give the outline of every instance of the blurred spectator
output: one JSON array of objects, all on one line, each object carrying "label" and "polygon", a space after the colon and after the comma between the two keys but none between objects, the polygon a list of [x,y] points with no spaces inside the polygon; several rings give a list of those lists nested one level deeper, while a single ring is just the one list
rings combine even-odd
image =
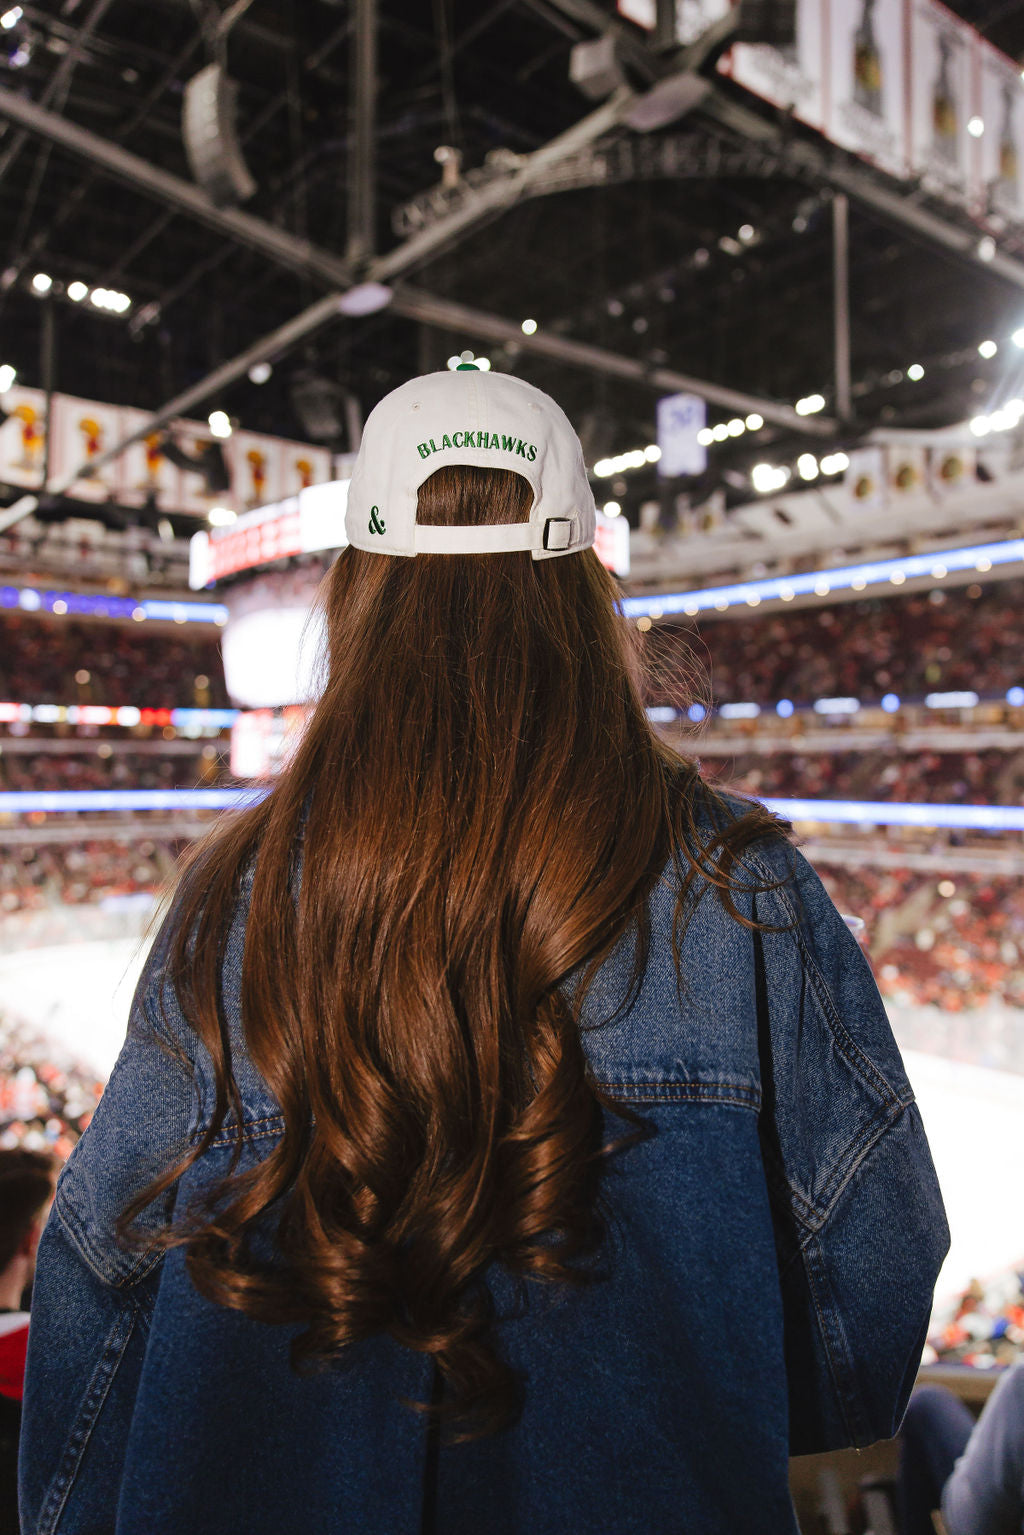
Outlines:
[{"label": "blurred spectator", "polygon": [[173,870],[180,844],[136,836],[119,839],[97,836],[77,842],[33,843],[0,847],[0,915],[52,905],[73,905],[99,901],[111,896],[158,890]]},{"label": "blurred spectator", "polygon": [[967,1409],[952,1392],[940,1386],[922,1386],[913,1393],[901,1430],[900,1486],[904,1535],[933,1535],[932,1511],[941,1508],[946,1535],[1017,1535],[1024,1524],[1024,1365],[1024,1361],[1010,1368],[997,1383],[976,1424]]},{"label": "blurred spectator", "polygon": [[34,1272],[36,1251],[53,1189],[55,1170],[53,1160],[47,1153],[22,1149],[0,1150],[0,1529],[13,1532],[18,1530],[17,1485],[17,1460],[29,1319],[27,1296]]},{"label": "blurred spectator", "polygon": [[959,752],[916,751],[898,755],[882,751],[853,751],[802,753],[746,754],[732,757],[701,757],[701,774],[719,786],[761,798],[773,796],[964,804],[1019,804],[1024,796],[1024,751],[1009,751],[993,748],[979,751]]},{"label": "blurred spectator", "polygon": [[228,706],[218,639],[204,633],[157,631],[132,623],[80,623],[70,619],[49,620],[34,616],[6,613],[0,616],[0,699],[26,703],[125,705],[154,708]]},{"label": "blurred spectator", "polygon": [[783,697],[804,704],[822,697],[851,696],[867,702],[891,691],[905,698],[946,690],[1001,691],[1024,682],[1024,580],[913,593],[904,597],[864,598],[828,606],[691,623],[687,629],[667,623],[651,631],[650,646],[661,682],[652,701],[689,704],[684,672],[694,665],[710,672],[714,702],[745,701],[773,704]]}]

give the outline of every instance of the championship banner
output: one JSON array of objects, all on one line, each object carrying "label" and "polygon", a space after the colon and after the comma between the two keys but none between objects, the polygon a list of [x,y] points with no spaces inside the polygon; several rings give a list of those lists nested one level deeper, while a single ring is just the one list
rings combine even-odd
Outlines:
[{"label": "championship banner", "polygon": [[237,431],[223,444],[231,474],[234,509],[240,513],[277,502],[283,498],[281,445],[278,440],[244,431]]},{"label": "championship banner", "polygon": [[333,478],[350,477],[351,471],[345,476],[337,476],[333,473],[331,455],[329,449],[278,439],[280,454],[280,493],[282,498],[294,496],[307,489],[328,484]]},{"label": "championship banner", "polygon": [[[140,506],[153,496],[160,511],[177,511],[180,507],[180,473],[164,456],[161,449],[162,435],[154,432],[128,448],[118,461],[119,477],[118,500],[126,506]],[[148,412],[124,407],[120,413],[120,432],[122,436],[131,434],[142,426],[148,418]]]},{"label": "championship banner", "polygon": [[[53,416],[50,479],[54,480],[99,457],[118,442],[121,428],[121,411],[118,407],[56,393],[53,398]],[[117,496],[120,464],[116,460],[80,477],[69,492],[74,499],[93,502],[110,500]]]},{"label": "championship banner", "polygon": [[0,424],[0,481],[12,485],[34,489],[40,488],[44,469],[46,398],[44,391],[16,386],[4,393],[2,404],[6,417]]},{"label": "championship banner", "polygon": [[764,44],[735,44],[723,57],[717,66],[720,72],[759,97],[793,114],[802,121],[823,132],[825,126],[824,92],[825,60],[823,28],[823,8],[820,0],[797,0],[796,27],[796,42],[793,48],[780,49]]},{"label": "championship banner", "polygon": [[977,146],[979,160],[980,198],[983,210],[1018,222],[1024,217],[1024,88],[1019,67],[979,37],[978,42],[978,96],[975,110],[984,127]]},{"label": "championship banner", "polygon": [[843,481],[843,491],[854,504],[866,510],[877,510],[886,506],[888,498],[888,482],[885,450],[878,445],[853,451],[849,453],[850,462]]},{"label": "championship banner", "polygon": [[911,169],[920,176],[924,187],[964,206],[974,201],[975,190],[974,142],[966,128],[974,113],[973,73],[975,33],[936,0],[912,0],[910,42]]},{"label": "championship banner", "polygon": [[[206,518],[213,506],[222,505],[234,508],[234,499],[229,489],[213,492],[197,466],[196,470],[181,469],[179,475],[179,511]],[[227,448],[229,440],[214,439],[207,425],[185,419],[172,421],[167,430],[167,435],[189,458],[198,459],[204,452],[222,450],[227,465]]]},{"label": "championship banner", "polygon": [[905,76],[906,25],[903,0],[827,0],[830,32],[830,83],[827,134],[836,143],[861,156],[892,175],[905,176],[908,163]]}]

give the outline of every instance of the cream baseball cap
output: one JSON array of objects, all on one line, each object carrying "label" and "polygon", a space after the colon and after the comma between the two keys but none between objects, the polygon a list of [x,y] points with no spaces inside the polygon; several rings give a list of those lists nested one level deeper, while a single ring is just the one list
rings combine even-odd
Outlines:
[{"label": "cream baseball cap", "polygon": [[[573,553],[591,547],[595,538],[596,510],[580,443],[566,415],[550,396],[519,378],[463,365],[457,370],[423,375],[402,385],[379,402],[367,418],[349,489],[345,525],[349,543],[363,550],[406,556],[422,553],[467,554],[530,550],[535,560]],[[528,522],[489,526],[421,526],[416,523],[418,488],[436,470],[449,464],[513,470],[527,480],[535,494]]]}]

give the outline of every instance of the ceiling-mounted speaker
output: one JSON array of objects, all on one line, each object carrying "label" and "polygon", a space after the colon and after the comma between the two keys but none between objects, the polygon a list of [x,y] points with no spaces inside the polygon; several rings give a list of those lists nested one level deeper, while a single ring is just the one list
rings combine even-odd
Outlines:
[{"label": "ceiling-mounted speaker", "polygon": [[196,74],[185,86],[182,125],[184,146],[193,177],[218,207],[232,206],[245,201],[256,191],[256,183],[246,165],[238,139],[236,116],[238,85],[228,78],[219,64],[212,63]]},{"label": "ceiling-mounted speaker", "polygon": [[739,0],[733,41],[768,44],[780,49],[794,47],[796,40],[796,0]]}]

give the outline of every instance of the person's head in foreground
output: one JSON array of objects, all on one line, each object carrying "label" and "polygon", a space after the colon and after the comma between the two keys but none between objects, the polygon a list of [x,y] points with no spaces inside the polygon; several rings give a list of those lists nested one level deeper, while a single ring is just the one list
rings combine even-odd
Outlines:
[{"label": "person's head in foreground", "polygon": [[33,1278],[36,1252],[53,1190],[55,1171],[53,1158],[47,1153],[17,1147],[0,1149],[0,1311],[17,1311]]}]

